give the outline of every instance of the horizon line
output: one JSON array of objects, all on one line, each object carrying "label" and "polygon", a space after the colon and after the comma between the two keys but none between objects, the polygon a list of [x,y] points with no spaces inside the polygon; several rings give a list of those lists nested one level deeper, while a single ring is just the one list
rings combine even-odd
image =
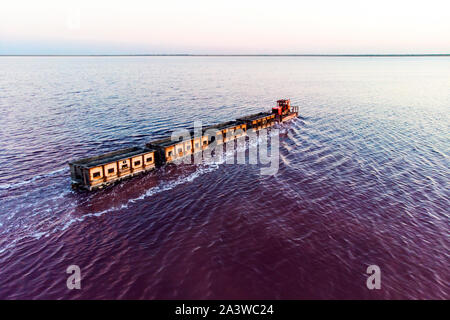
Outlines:
[{"label": "horizon line", "polygon": [[0,57],[79,57],[87,57],[128,56],[170,56],[215,57],[254,57],[262,56],[263,57],[307,57],[435,57],[450,56],[450,53],[421,54],[196,54],[180,53],[178,54],[0,54]]}]

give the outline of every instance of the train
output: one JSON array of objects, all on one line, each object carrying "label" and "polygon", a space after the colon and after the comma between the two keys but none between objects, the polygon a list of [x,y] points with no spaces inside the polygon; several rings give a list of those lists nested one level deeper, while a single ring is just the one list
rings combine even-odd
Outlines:
[{"label": "train", "polygon": [[255,132],[272,126],[276,123],[288,121],[298,116],[298,106],[291,106],[290,99],[280,99],[272,109],[266,112],[262,112],[238,118],[234,120],[213,125],[202,128],[200,135],[190,131],[190,139],[174,140],[169,137],[151,141],[142,146],[137,146],[123,149],[96,156],[75,160],[69,162],[72,188],[77,189],[93,190],[102,188],[127,178],[153,170],[158,167],[171,163],[179,159],[190,156],[203,151],[213,145],[223,144],[247,135],[248,130]]}]

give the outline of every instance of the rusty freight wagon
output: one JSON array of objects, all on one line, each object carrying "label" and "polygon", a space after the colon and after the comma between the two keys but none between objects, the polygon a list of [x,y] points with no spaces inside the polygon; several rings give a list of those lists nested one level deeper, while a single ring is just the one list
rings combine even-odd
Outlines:
[{"label": "rusty freight wagon", "polygon": [[136,174],[142,172],[150,170],[155,167],[155,150],[147,148],[133,147],[116,151],[101,155],[69,162],[72,184],[75,187],[80,187],[89,190],[100,188],[113,182]]},{"label": "rusty freight wagon", "polygon": [[216,141],[217,145],[228,142],[235,139],[246,135],[247,128],[246,124],[239,121],[230,121],[206,127],[203,129],[204,135],[207,135],[209,143]]},{"label": "rusty freight wagon", "polygon": [[157,158],[157,164],[167,163],[171,163],[176,159],[181,158],[185,156],[187,152],[191,152],[192,145],[190,141],[185,143],[185,142],[181,140],[177,141],[172,141],[170,137],[169,137],[158,140],[152,141],[146,144],[147,147],[152,148],[156,150]]},{"label": "rusty freight wagon", "polygon": [[261,129],[273,126],[275,123],[275,114],[268,112],[261,112],[259,113],[239,118],[236,120],[245,123],[245,124],[254,131],[262,130]]},{"label": "rusty freight wagon", "polygon": [[155,149],[157,153],[158,164],[166,163],[170,163],[177,159],[183,158],[191,155],[195,153],[200,152],[207,148],[209,143],[209,137],[205,135],[200,136],[196,136],[190,131],[190,139],[181,139],[174,141],[169,137],[157,140],[152,141],[146,144],[147,147]]}]

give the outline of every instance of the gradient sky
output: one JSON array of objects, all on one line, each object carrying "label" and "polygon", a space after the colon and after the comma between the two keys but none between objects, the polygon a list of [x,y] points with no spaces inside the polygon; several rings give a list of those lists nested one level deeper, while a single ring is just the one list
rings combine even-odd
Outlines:
[{"label": "gradient sky", "polygon": [[419,1],[387,0],[368,1],[352,0],[331,1],[326,0],[294,1],[274,0],[270,1],[220,0],[183,0],[149,1],[129,0],[125,1],[105,0],[50,1],[2,0],[0,6],[0,54],[144,54],[173,53],[240,54],[356,54],[373,53],[378,54],[401,53],[450,53],[450,1],[438,0]]}]

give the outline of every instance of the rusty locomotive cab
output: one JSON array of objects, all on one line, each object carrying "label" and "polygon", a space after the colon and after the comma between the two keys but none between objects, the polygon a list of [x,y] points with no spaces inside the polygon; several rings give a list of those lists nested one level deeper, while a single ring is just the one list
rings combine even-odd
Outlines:
[{"label": "rusty locomotive cab", "polygon": [[151,141],[143,147],[134,147],[120,150],[101,155],[69,162],[72,184],[73,188],[81,188],[89,190],[98,189],[115,182],[153,169],[158,166],[173,162],[178,159],[191,156],[208,148],[214,142],[218,145],[232,141],[238,138],[246,136],[249,129],[255,132],[272,126],[276,123],[284,122],[298,116],[298,107],[290,105],[290,99],[277,100],[277,105],[268,112],[262,112],[239,118],[235,120],[209,126],[202,128],[201,132],[195,133],[191,130],[188,139],[181,137],[175,141],[168,137],[162,139]]},{"label": "rusty locomotive cab", "polygon": [[272,112],[275,116],[276,121],[281,122],[287,121],[292,119],[293,118],[298,117],[298,106],[291,106],[290,101],[290,99],[280,99],[282,100],[277,100],[277,106],[272,108]]}]

